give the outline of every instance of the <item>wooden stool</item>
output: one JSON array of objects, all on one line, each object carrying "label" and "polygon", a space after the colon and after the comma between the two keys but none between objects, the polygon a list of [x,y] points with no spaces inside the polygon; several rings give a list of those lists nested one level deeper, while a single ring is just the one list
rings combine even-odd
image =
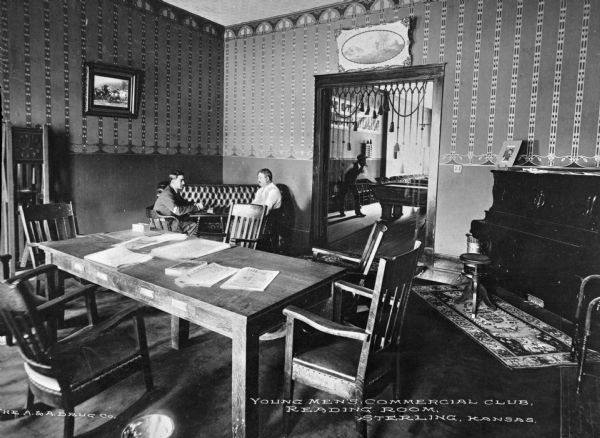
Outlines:
[{"label": "wooden stool", "polygon": [[[472,318],[475,318],[479,301],[483,300],[484,304],[492,310],[497,310],[496,306],[491,302],[486,289],[480,282],[480,277],[479,266],[489,265],[491,263],[491,259],[486,255],[475,253],[462,253],[459,258],[463,264],[463,271],[459,277],[465,277],[469,279],[469,283],[465,288],[462,295],[456,302],[462,302],[469,299],[469,289],[472,289]],[[472,268],[474,272],[469,272],[468,266]]]}]

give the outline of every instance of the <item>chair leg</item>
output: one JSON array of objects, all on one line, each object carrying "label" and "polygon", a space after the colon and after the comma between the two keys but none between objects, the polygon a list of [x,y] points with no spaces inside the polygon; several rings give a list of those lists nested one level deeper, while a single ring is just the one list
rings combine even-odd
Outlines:
[{"label": "chair leg", "polygon": [[29,384],[27,390],[27,395],[25,408],[28,410],[33,409],[34,401],[34,395],[29,386]]},{"label": "chair leg", "polygon": [[63,408],[66,414],[64,421],[64,429],[63,438],[74,438],[74,433],[75,417],[69,414],[74,412],[74,406],[69,402],[63,401]]},{"label": "chair leg", "polygon": [[355,407],[356,407],[355,420],[358,438],[367,438],[367,423],[363,418],[362,420],[363,414],[361,411],[364,404],[363,401],[363,395],[361,394],[356,396],[357,400]]},{"label": "chair leg", "polygon": [[98,288],[94,288],[94,292],[91,292],[85,295],[86,309],[88,320],[92,324],[96,324],[99,320],[96,300],[95,291]]},{"label": "chair leg", "polygon": [[153,386],[153,380],[151,371],[149,354],[147,344],[147,340],[144,321],[142,315],[138,313],[135,317],[135,326],[137,333],[138,340],[140,352],[142,359],[142,368],[146,390],[148,391],[152,390]]}]

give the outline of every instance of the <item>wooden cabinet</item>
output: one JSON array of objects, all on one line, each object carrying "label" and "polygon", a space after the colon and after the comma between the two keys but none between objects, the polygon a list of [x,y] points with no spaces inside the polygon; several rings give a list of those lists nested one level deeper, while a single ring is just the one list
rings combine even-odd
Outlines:
[{"label": "wooden cabinet", "polygon": [[0,252],[13,255],[11,272],[14,272],[15,261],[26,256],[23,231],[17,217],[17,205],[29,206],[49,202],[49,163],[48,132],[47,127],[14,127],[7,123],[2,123],[2,166],[1,215],[0,219],[1,233]]}]

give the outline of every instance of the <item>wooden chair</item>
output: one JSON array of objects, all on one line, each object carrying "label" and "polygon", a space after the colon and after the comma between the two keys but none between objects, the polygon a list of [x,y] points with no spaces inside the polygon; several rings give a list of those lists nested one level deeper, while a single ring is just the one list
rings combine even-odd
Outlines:
[{"label": "wooden chair", "polygon": [[239,204],[233,203],[230,208],[227,222],[224,233],[198,233],[198,237],[223,237],[223,241],[234,244],[238,246],[248,247],[255,250],[260,237],[264,234],[265,219],[267,210],[264,205],[250,204]]},{"label": "wooden chair", "polygon": [[159,230],[170,231],[176,231],[178,228],[178,219],[174,216],[168,216],[162,215],[151,208],[147,210],[147,214],[151,228]]},{"label": "wooden chair", "polygon": [[[89,295],[91,291],[88,287],[72,293],[64,294],[37,307],[29,280],[40,275],[47,275],[47,287],[54,288],[55,284],[52,279],[57,277],[58,271],[54,265],[44,265],[0,284],[0,312],[15,339],[23,358],[29,385],[26,409],[31,411],[35,400],[51,406],[62,408],[67,413],[74,412],[75,406],[99,393],[137,371],[143,371],[145,383],[148,390],[153,387],[144,323],[139,303],[127,306],[102,323],[85,327],[57,342],[51,327],[54,315],[63,308],[64,303],[85,294]],[[74,433],[74,417],[67,414],[64,420],[64,437],[72,437]],[[134,335],[129,334],[124,324],[130,318]]]},{"label": "wooden chair", "polygon": [[[18,208],[22,223],[26,239],[26,246],[34,268],[45,263],[45,256],[42,250],[39,249],[38,244],[47,241],[54,241],[70,239],[79,236],[78,228],[73,208],[71,203],[50,203],[48,204],[40,204],[25,208],[21,204]],[[88,310],[92,312],[94,323],[98,319],[96,307],[95,298],[91,298]],[[26,263],[26,257],[22,257],[20,266],[24,267]],[[46,297],[48,300],[52,297]]]},{"label": "wooden chair", "polygon": [[374,223],[367,241],[360,258],[356,257],[341,252],[315,247],[312,248],[312,258],[316,261],[333,264],[349,268],[350,272],[356,279],[358,284],[363,285],[368,274],[371,269],[377,251],[381,243],[384,234],[388,228],[381,220]]},{"label": "wooden chair", "polygon": [[[362,296],[371,300],[366,330],[342,324],[293,306],[288,307],[282,312],[287,316],[283,399],[293,399],[294,381],[348,399],[356,400],[356,423],[360,437],[366,437],[366,422],[360,419],[364,399],[381,390],[388,384],[390,377],[394,377],[394,397],[399,398],[399,342],[412,283],[421,251],[421,243],[417,242],[414,249],[402,255],[390,259],[382,258],[379,264],[374,290],[343,281],[335,282],[334,311],[334,320],[340,317],[339,294],[350,293]],[[284,406],[284,432],[287,437],[289,430],[289,413]]]},{"label": "wooden chair", "polygon": [[[597,322],[594,323],[594,316],[597,316],[600,311],[600,297],[597,296],[597,286],[600,279],[600,275],[596,274],[591,274],[582,279],[578,293],[577,304],[574,320],[575,324],[571,347],[571,361],[577,361],[578,367],[576,386],[576,394],[580,394],[583,389],[583,384],[584,376],[593,375],[588,369],[586,361],[586,357],[588,353],[588,341],[592,333],[594,327],[597,327]],[[590,283],[594,283],[595,287],[588,287]]]},{"label": "wooden chair", "polygon": [[[79,234],[75,217],[71,203],[51,203],[47,204],[40,204],[25,208],[21,205],[18,206],[19,215],[22,223],[26,239],[26,247],[34,268],[44,263],[44,253],[38,248],[37,244],[41,242],[62,240],[74,238]],[[26,260],[26,252],[21,259],[21,266],[24,267]]]}]

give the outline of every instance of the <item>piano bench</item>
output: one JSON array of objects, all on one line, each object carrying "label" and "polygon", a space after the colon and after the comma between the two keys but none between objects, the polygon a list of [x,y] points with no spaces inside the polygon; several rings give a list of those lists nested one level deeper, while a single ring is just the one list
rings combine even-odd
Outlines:
[{"label": "piano bench", "polygon": [[491,264],[491,259],[486,255],[475,253],[462,253],[459,258],[463,265],[463,271],[458,278],[466,278],[468,282],[461,296],[457,300],[458,304],[469,299],[470,291],[472,291],[472,307],[471,312],[473,320],[476,316],[479,301],[483,301],[486,306],[495,311],[497,307],[491,302],[486,289],[480,280],[481,273],[479,267]]}]

